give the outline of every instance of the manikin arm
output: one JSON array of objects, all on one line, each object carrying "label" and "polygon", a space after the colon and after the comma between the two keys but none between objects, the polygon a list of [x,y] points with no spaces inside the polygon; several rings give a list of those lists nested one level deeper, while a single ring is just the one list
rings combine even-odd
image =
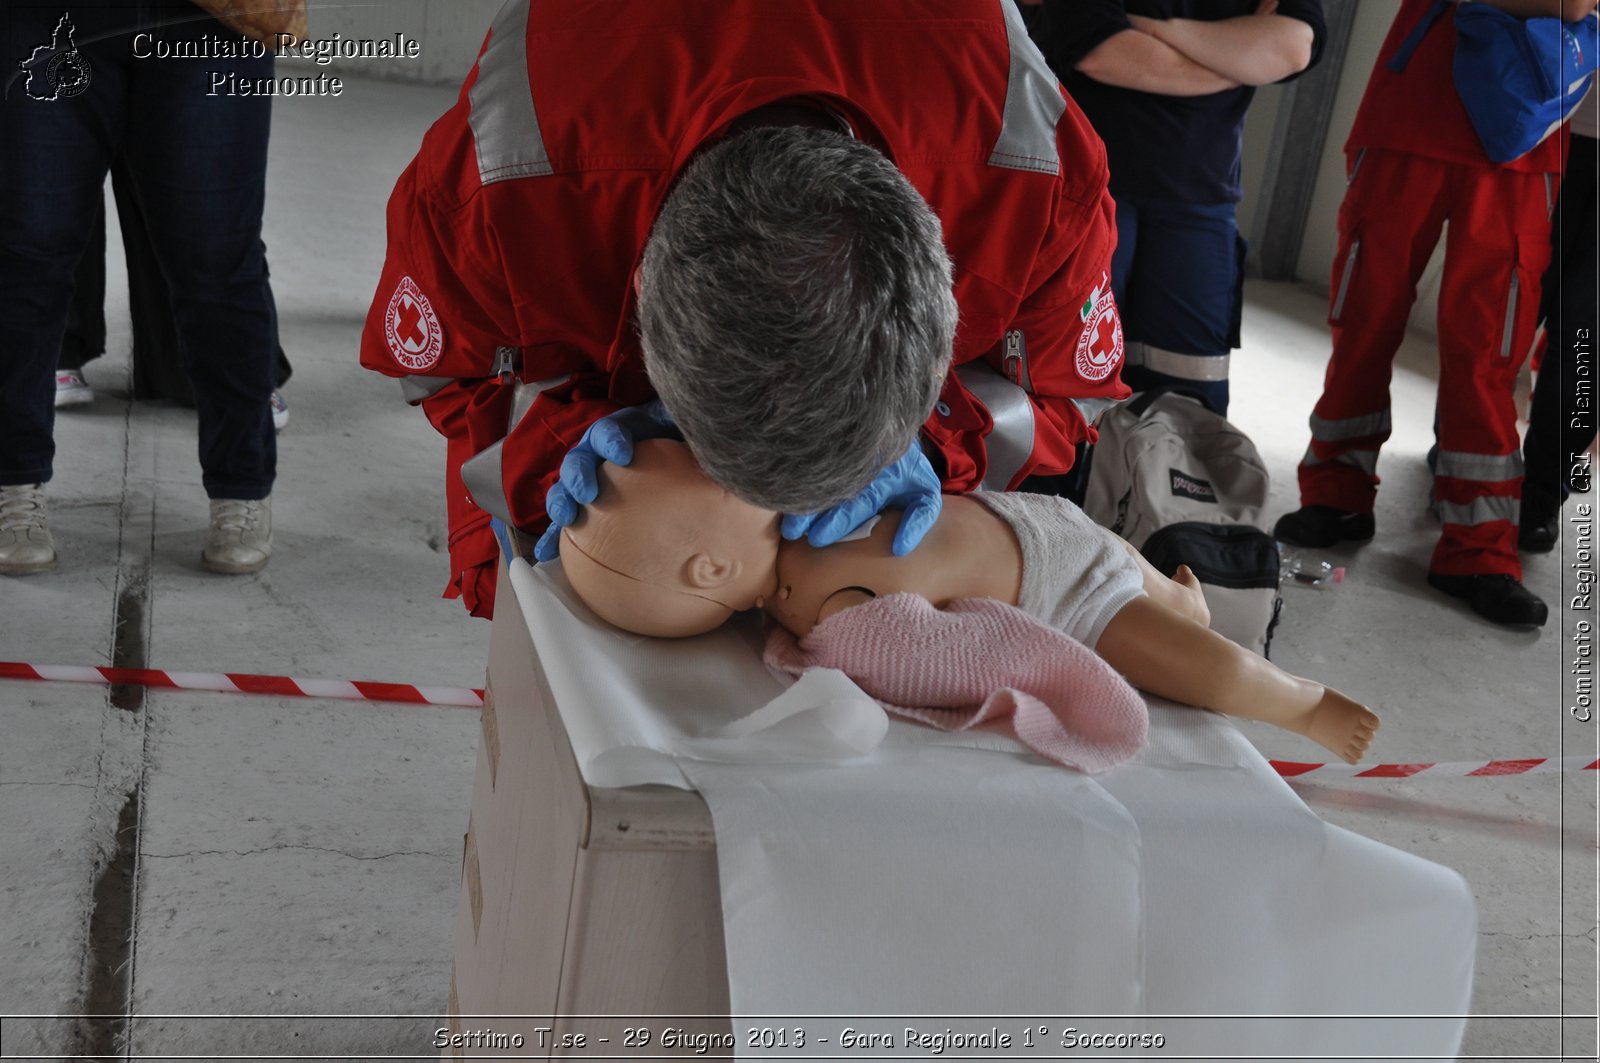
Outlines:
[{"label": "manikin arm", "polygon": [[1292,675],[1187,617],[1146,596],[1131,601],[1109,622],[1095,648],[1097,653],[1138,688],[1162,697],[1243,718],[1261,720],[1309,737],[1353,764],[1362,757],[1378,727],[1378,718],[1363,706],[1320,684]]}]

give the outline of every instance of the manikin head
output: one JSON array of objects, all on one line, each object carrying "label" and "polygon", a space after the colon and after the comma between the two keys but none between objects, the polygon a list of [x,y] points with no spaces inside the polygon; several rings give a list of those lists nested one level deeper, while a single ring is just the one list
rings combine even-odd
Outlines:
[{"label": "manikin head", "polygon": [[598,496],[560,536],[562,567],[575,591],[595,613],[616,626],[639,634],[666,637],[697,635],[717,628],[735,612],[759,606],[775,592],[775,563],[780,542],[778,514],[745,503],[713,482],[699,467],[687,445],[669,440],[638,441],[630,466],[601,465]]}]

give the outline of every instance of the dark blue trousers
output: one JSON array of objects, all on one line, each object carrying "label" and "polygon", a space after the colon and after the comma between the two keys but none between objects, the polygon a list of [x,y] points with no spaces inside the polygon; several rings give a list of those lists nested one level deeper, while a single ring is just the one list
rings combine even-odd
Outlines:
[{"label": "dark blue trousers", "polygon": [[272,58],[137,58],[135,34],[172,44],[212,37],[238,42],[239,36],[182,0],[77,0],[70,6],[71,40],[62,31],[63,8],[26,1],[0,9],[0,352],[0,485],[49,481],[52,472],[54,368],[72,297],[74,271],[89,242],[110,164],[119,154],[125,161],[171,301],[181,360],[194,386],[199,424],[199,455],[206,492],[213,498],[261,499],[271,492],[277,455],[268,399],[273,383],[278,328],[260,242],[271,97],[208,95],[210,71],[236,72],[241,79],[270,77]]},{"label": "dark blue trousers", "polygon": [[[1234,204],[1192,204],[1173,201],[1118,200],[1116,212],[1118,239],[1112,262],[1112,283],[1130,352],[1121,378],[1137,392],[1162,384],[1180,387],[1203,395],[1218,413],[1226,415],[1229,393],[1226,368],[1209,368],[1206,363],[1225,358],[1239,344],[1244,244],[1238,233]],[[1152,347],[1151,358],[1184,363],[1165,371],[1152,365],[1134,364],[1137,345]]]}]

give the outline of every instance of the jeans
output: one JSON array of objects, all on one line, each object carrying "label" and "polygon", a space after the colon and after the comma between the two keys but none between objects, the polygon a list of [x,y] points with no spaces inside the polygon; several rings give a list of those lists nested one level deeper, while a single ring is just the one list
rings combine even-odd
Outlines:
[{"label": "jeans", "polygon": [[136,58],[133,37],[142,31],[171,44],[214,36],[237,43],[240,37],[181,0],[90,0],[70,8],[76,54],[50,50],[63,13],[62,7],[12,2],[0,15],[0,62],[11,67],[32,55],[42,62],[5,81],[0,107],[0,485],[46,482],[52,473],[54,370],[73,293],[73,276],[91,236],[110,164],[119,154],[125,162],[150,233],[155,259],[168,286],[182,363],[195,389],[203,483],[211,498],[261,499],[271,493],[277,454],[268,398],[273,386],[278,327],[260,242],[271,97],[207,95],[210,71],[235,72],[241,80],[270,77],[272,58]]}]

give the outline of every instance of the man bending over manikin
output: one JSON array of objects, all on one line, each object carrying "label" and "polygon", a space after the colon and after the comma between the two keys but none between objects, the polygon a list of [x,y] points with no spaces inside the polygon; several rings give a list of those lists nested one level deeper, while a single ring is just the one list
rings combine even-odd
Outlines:
[{"label": "man bending over manikin", "polygon": [[760,607],[802,642],[853,607],[893,595],[916,594],[941,611],[971,599],[991,599],[1014,607],[1085,645],[1140,690],[1184,704],[1266,722],[1308,737],[1351,764],[1363,757],[1380,723],[1375,713],[1340,692],[1292,674],[1210,630],[1198,583],[1185,567],[1174,581],[1158,573],[1122,540],[1090,521],[1077,506],[1059,497],[1019,493],[950,495],[920,548],[905,557],[891,553],[898,513],[888,512],[865,536],[823,548],[780,538],[778,514],[742,502],[707,478],[684,443],[653,439],[639,444],[631,466],[603,465],[599,497],[561,537],[560,557],[573,589],[595,613],[612,624],[638,634],[673,637],[707,633],[738,611]]}]

